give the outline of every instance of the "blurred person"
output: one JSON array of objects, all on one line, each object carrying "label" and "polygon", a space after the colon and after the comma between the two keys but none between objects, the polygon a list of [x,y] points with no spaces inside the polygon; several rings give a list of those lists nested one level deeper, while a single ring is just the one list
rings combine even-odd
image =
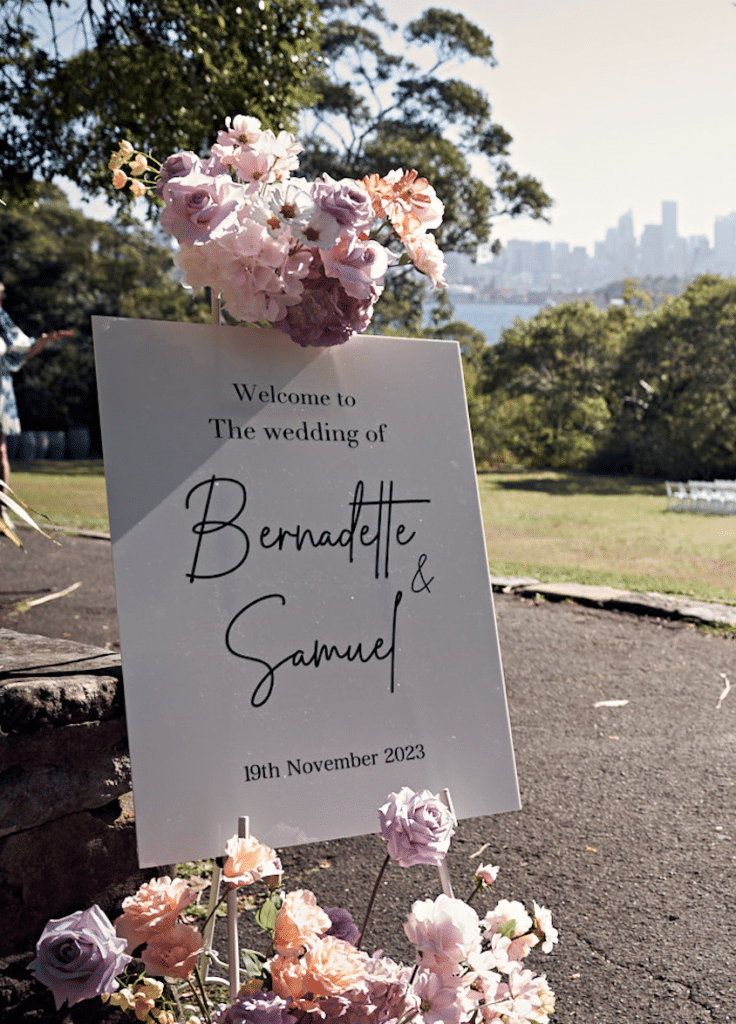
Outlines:
[{"label": "blurred person", "polygon": [[[21,428],[11,374],[16,372],[26,360],[36,355],[49,344],[63,337],[73,336],[72,330],[59,330],[43,334],[36,340],[28,338],[14,323],[3,307],[5,288],[0,278],[0,482],[9,483],[10,471],[6,437],[21,433]],[[0,515],[7,523],[8,517],[6,508],[0,504]]]}]

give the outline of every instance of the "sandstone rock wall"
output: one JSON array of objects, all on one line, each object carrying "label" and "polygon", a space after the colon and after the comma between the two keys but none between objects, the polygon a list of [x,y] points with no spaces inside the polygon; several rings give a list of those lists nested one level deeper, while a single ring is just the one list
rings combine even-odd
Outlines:
[{"label": "sandstone rock wall", "polygon": [[143,881],[170,868],[138,870],[120,661],[118,655],[79,643],[0,630],[0,922],[0,957],[31,950],[48,919],[61,917],[97,902],[110,916],[118,913],[122,898],[134,892]]}]

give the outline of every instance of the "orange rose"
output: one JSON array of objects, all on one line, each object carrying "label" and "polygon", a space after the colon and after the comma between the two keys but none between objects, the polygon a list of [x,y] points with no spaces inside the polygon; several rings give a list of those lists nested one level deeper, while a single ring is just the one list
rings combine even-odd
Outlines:
[{"label": "orange rose", "polygon": [[246,839],[235,836],[228,841],[225,847],[227,858],[223,868],[223,875],[230,888],[249,885],[265,876],[281,875],[282,871],[281,863],[274,850],[260,843],[253,838]]},{"label": "orange rose", "polygon": [[127,941],[127,952],[130,953],[140,945],[148,941],[155,934],[166,931],[173,926],[180,912],[196,898],[196,894],[183,879],[170,879],[167,875],[142,885],[135,895],[123,900],[123,914],[115,920],[116,934]]},{"label": "orange rose", "polygon": [[287,894],[275,921],[275,945],[279,953],[297,952],[310,947],[319,937],[327,933],[331,927],[331,919],[317,904],[315,895],[307,890],[295,890]]},{"label": "orange rose", "polygon": [[179,923],[166,932],[153,935],[140,956],[147,970],[153,975],[187,979],[195,967],[204,942],[199,931],[191,926]]}]

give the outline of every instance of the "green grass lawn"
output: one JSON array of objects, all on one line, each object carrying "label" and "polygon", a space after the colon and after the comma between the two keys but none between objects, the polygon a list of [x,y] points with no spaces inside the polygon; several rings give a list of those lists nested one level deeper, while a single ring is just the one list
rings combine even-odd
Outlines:
[{"label": "green grass lawn", "polygon": [[[532,472],[480,473],[479,482],[490,568],[494,575],[530,576],[545,582],[565,581],[605,585],[637,591],[654,591],[736,603],[736,517],[667,512],[664,482],[624,477],[598,477],[580,473]],[[95,530],[108,530],[103,464],[98,461],[41,462],[14,465],[10,483],[40,519],[44,513],[54,525]]]},{"label": "green grass lawn", "polygon": [[637,591],[654,591],[736,603],[736,516],[725,516],[667,512],[665,482],[625,477],[599,477],[580,473],[526,472],[522,473],[480,473],[479,482],[490,568],[493,574],[531,576],[545,582],[566,581],[609,586]]},{"label": "green grass lawn", "polygon": [[19,497],[30,506],[30,512],[42,528],[51,525],[106,532],[109,528],[103,463],[99,460],[55,461],[40,460],[34,463],[12,464],[10,485]]}]

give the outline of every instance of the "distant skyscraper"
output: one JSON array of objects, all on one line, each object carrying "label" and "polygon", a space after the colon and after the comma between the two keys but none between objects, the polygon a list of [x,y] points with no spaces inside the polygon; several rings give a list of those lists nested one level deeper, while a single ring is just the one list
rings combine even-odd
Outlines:
[{"label": "distant skyscraper", "polygon": [[662,225],[646,224],[644,228],[640,243],[640,251],[641,267],[644,273],[653,276],[663,275],[665,266],[664,253],[664,233]]},{"label": "distant skyscraper", "polygon": [[665,258],[666,261],[668,254],[675,248],[677,237],[677,203],[672,201],[662,201],[662,240]]},{"label": "distant skyscraper", "polygon": [[736,268],[736,212],[726,216],[716,218],[714,228],[714,255],[717,271],[723,273],[733,273]]},{"label": "distant skyscraper", "polygon": [[637,254],[636,238],[635,238],[632,213],[630,210],[619,218],[617,230],[617,255],[619,266],[624,273],[633,273],[636,266]]}]

